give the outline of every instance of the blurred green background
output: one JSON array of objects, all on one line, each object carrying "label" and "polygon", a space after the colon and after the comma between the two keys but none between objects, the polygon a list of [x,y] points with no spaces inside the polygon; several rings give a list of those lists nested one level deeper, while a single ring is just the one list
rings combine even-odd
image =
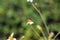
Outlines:
[{"label": "blurred green background", "polygon": [[[26,39],[23,39],[26,40],[44,40],[42,34],[41,33],[36,27],[38,24],[41,25],[41,26],[43,29],[46,35],[46,30],[42,21],[38,13],[33,7],[31,3],[27,2],[27,0],[0,0],[0,40],[6,40],[13,31],[14,33],[14,37],[18,39],[17,40],[24,40],[21,38],[22,36],[26,36]],[[60,30],[60,0],[34,0],[33,3],[36,4],[37,3],[36,7],[40,10],[41,10],[41,12],[43,16],[45,22],[47,23],[49,30],[54,32],[56,36],[57,32],[59,32]],[[31,18],[34,23],[33,25],[26,25],[27,23],[27,19],[30,18]],[[39,39],[39,38],[34,32],[34,31],[32,31],[30,27],[33,27],[36,32],[40,35],[41,38]],[[59,35],[57,38],[58,40],[60,37]]]}]

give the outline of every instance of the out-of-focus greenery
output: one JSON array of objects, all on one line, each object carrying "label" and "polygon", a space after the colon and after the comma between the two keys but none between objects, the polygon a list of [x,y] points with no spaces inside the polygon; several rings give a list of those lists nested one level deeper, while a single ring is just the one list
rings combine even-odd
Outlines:
[{"label": "out-of-focus greenery", "polygon": [[[18,38],[16,39],[19,40],[23,40],[23,39],[20,37],[25,36],[25,39],[24,40],[44,40],[44,39],[41,33],[36,27],[38,24],[41,25],[41,26],[43,29],[46,35],[46,30],[42,21],[38,13],[33,7],[31,3],[27,2],[27,0],[0,0],[0,40],[6,40],[13,31],[14,33],[14,37]],[[34,4],[37,3],[36,7],[40,10],[41,10],[41,12],[46,23],[47,23],[49,30],[54,32],[56,36],[57,31],[58,32],[60,32],[60,0],[34,0],[33,4],[34,2]],[[31,18],[34,23],[33,25],[27,25],[27,19],[30,18]],[[33,32],[31,28],[32,26],[34,30],[39,34],[40,38],[38,37],[34,31]],[[59,39],[60,35],[59,37],[56,38]]]}]

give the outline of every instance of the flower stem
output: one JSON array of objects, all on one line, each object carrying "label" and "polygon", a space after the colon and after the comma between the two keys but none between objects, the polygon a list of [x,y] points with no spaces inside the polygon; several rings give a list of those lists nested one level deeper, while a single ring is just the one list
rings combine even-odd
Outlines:
[{"label": "flower stem", "polygon": [[53,39],[55,40],[55,39],[60,33],[59,31]]},{"label": "flower stem", "polygon": [[31,28],[36,34],[40,39],[40,37],[39,35],[35,30],[31,25]]},{"label": "flower stem", "polygon": [[43,22],[47,31],[47,32],[49,36],[49,30],[46,23],[43,18],[42,14],[41,14],[40,10],[38,10],[36,6],[32,3],[32,5],[39,14],[40,15]]}]

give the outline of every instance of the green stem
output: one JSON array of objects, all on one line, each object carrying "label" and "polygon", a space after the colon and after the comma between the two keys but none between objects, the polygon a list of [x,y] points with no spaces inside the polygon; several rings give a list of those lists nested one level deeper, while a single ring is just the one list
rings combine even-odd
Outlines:
[{"label": "green stem", "polygon": [[59,31],[53,39],[55,40],[55,39],[60,33]]},{"label": "green stem", "polygon": [[43,18],[42,14],[41,13],[33,3],[32,4],[32,5],[39,14],[40,15],[43,22],[47,31],[47,32],[49,36],[49,30],[46,23]]}]

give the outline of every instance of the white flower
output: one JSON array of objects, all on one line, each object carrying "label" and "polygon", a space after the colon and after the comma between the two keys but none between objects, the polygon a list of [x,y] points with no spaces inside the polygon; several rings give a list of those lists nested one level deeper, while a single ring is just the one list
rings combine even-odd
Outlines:
[{"label": "white flower", "polygon": [[32,25],[34,22],[28,22],[26,23]]},{"label": "white flower", "polygon": [[[13,38],[13,40],[16,40],[16,38]],[[11,39],[6,39],[9,40]]]},{"label": "white flower", "polygon": [[29,18],[27,24],[33,25],[31,24],[35,23],[30,19]]},{"label": "white flower", "polygon": [[15,40],[17,39],[13,37],[14,33],[11,33],[11,34],[7,40]]},{"label": "white flower", "polygon": [[27,0],[27,2],[31,2],[32,4],[33,0]]}]

